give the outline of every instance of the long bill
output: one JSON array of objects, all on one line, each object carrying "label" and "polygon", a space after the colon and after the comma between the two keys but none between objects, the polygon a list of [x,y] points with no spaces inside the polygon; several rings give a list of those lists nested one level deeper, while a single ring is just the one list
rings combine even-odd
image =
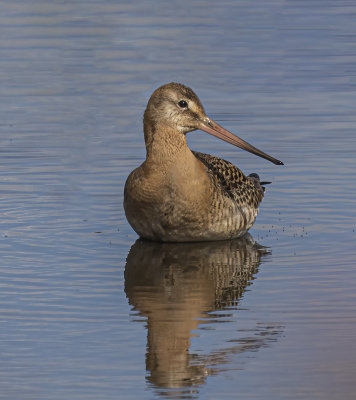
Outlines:
[{"label": "long bill", "polygon": [[207,117],[202,122],[198,128],[212,135],[229,143],[249,152],[265,159],[277,165],[284,165],[282,161],[278,160],[271,156],[263,152],[245,141],[224,128],[211,119]]}]

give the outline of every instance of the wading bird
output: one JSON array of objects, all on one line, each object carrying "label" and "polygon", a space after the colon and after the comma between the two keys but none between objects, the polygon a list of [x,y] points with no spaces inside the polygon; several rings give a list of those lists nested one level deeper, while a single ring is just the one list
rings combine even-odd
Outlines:
[{"label": "wading bird", "polygon": [[125,184],[124,205],[127,220],[140,237],[152,240],[168,242],[208,241],[238,238],[246,233],[255,221],[258,211],[258,207],[264,195],[264,187],[257,174],[246,176],[234,165],[218,157],[189,150],[186,139],[186,133],[199,129],[272,162],[277,165],[283,165],[283,163],[261,151],[225,129],[208,117],[198,97],[190,88],[178,83],[169,83],[158,88],[149,99],[144,115],[144,135],[146,147],[146,160],[130,174]]}]

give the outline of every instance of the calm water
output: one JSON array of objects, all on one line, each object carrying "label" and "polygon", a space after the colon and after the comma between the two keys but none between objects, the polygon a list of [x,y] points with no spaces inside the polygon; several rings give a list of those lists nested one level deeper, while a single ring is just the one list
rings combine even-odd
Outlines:
[{"label": "calm water", "polygon": [[[356,395],[356,245],[356,180],[355,171],[356,133],[356,3],[352,1],[305,0],[243,1],[138,1],[82,0],[74,1],[14,0],[1,2],[0,25],[0,211],[0,398],[8,400],[117,399],[354,399]],[[142,242],[127,224],[122,207],[124,181],[131,170],[142,162],[145,154],[142,131],[142,112],[151,93],[157,86],[173,80],[187,84],[198,93],[209,115],[250,142],[285,162],[285,167],[276,166],[198,131],[189,135],[190,147],[234,161],[245,173],[256,172],[272,183],[269,187],[251,236],[239,241],[204,244],[162,244]]]}]

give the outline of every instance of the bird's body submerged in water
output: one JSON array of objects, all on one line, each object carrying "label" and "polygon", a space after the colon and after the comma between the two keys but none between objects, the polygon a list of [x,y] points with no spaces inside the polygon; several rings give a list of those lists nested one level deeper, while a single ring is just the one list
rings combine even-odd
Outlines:
[{"label": "bird's body submerged in water", "polygon": [[146,239],[171,242],[201,241],[231,239],[242,236],[253,224],[257,215],[259,205],[263,197],[264,189],[257,175],[246,176],[235,166],[227,161],[214,156],[193,151],[187,146],[186,133],[198,129],[203,130],[228,142],[278,164],[282,163],[252,146],[223,128],[206,115],[199,99],[191,89],[181,84],[171,83],[160,87],[152,94],[144,114],[144,132],[146,147],[146,159],[141,166],[131,172],[126,182],[124,197],[124,206],[127,219],[139,236]]}]

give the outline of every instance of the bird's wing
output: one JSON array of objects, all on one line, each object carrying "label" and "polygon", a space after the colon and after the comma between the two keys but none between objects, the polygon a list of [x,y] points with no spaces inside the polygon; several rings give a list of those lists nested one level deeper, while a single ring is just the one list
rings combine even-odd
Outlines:
[{"label": "bird's wing", "polygon": [[252,206],[256,208],[262,200],[264,195],[264,187],[260,185],[260,180],[257,174],[252,174],[249,176],[245,176],[241,170],[233,164],[225,160],[215,156],[194,151],[192,151],[195,157],[205,165],[215,183],[221,187],[225,193],[241,206],[245,205]]}]

